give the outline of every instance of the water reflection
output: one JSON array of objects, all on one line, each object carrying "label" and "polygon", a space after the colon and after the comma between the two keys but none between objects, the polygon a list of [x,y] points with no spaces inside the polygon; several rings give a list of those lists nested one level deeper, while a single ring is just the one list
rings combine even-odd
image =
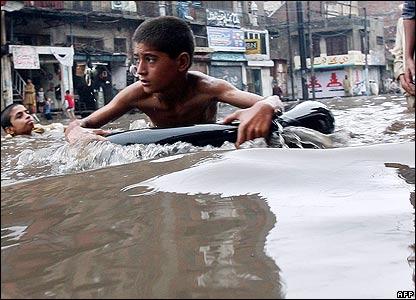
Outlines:
[{"label": "water reflection", "polygon": [[[385,163],[385,166],[391,168],[396,168],[398,176],[403,179],[406,183],[415,185],[415,168],[407,165],[403,165],[398,163]],[[411,253],[407,258],[409,265],[413,271],[412,280],[415,285],[415,242],[409,246]],[[413,185],[413,191],[410,192],[409,200],[413,208],[413,215],[414,217],[415,203],[415,191]],[[413,233],[414,235],[415,219],[413,216]]]},{"label": "water reflection", "polygon": [[[119,191],[125,186],[160,173],[151,162],[141,162],[136,165],[113,167],[110,172],[106,169],[12,185],[2,190],[2,296],[9,298],[45,297],[72,298],[99,298],[103,297],[126,298],[179,298],[206,297],[231,298],[281,297],[276,264],[264,254],[263,249],[266,234],[272,227],[275,220],[263,199],[257,195],[223,198],[204,195],[178,197],[174,194],[159,192],[138,197],[130,197],[128,192]],[[163,165],[164,174],[183,168],[194,164],[207,157],[202,155],[159,163]],[[9,228],[21,226],[18,246],[8,248]]]},{"label": "water reflection", "polygon": [[[212,197],[219,196],[229,198],[240,196],[260,195],[265,200],[278,221],[268,234],[265,251],[278,265],[280,282],[285,297],[296,298],[312,297],[323,298],[340,294],[354,298],[361,297],[365,298],[394,297],[397,290],[410,289],[414,286],[412,276],[415,266],[408,267],[409,250],[406,245],[414,245],[414,214],[408,201],[409,190],[414,191],[414,184],[401,180],[387,162],[396,161],[402,165],[413,166],[407,171],[414,174],[414,143],[396,144],[338,149],[315,150],[285,149],[251,149],[224,153],[221,158],[205,162],[196,166],[145,180],[130,186],[132,195],[138,189],[146,188],[159,192],[179,193],[177,197],[210,193]],[[221,253],[231,253],[229,244],[225,249],[217,248],[215,254],[221,258]]]}]

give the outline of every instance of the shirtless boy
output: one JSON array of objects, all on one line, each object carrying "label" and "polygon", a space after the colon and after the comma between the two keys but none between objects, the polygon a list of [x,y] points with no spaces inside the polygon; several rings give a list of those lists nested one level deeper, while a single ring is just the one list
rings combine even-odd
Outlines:
[{"label": "shirtless boy", "polygon": [[189,71],[192,61],[194,50],[194,38],[191,30],[185,21],[175,17],[165,16],[146,20],[136,30],[133,37],[134,47],[134,71],[139,80],[124,89],[109,103],[84,119],[71,122],[65,134],[68,141],[72,143],[84,138],[91,139],[91,132],[84,128],[98,128],[128,112],[133,108],[137,108],[146,114],[156,127],[171,127],[182,126],[199,123],[212,123],[216,122],[217,102],[223,102],[241,108],[224,119],[223,123],[229,123],[236,119],[240,121],[236,143],[237,147],[245,141],[260,137],[266,137],[269,132],[272,117],[274,113],[283,110],[283,105],[278,96],[272,96],[265,98],[255,94],[239,90],[225,80],[218,79],[195,71]]}]

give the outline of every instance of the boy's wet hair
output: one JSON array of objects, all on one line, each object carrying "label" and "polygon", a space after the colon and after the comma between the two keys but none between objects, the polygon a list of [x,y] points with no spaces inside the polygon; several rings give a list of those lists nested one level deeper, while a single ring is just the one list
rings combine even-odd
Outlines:
[{"label": "boy's wet hair", "polygon": [[11,119],[11,111],[15,106],[22,105],[17,103],[13,103],[9,105],[1,112],[1,125],[4,130],[7,128],[12,126],[10,119]]},{"label": "boy's wet hair", "polygon": [[191,29],[185,21],[176,17],[170,16],[164,16],[160,17],[149,19],[140,24],[133,36],[133,42],[137,43],[143,43],[169,55],[170,58],[177,58],[181,52],[185,52],[189,54],[191,63],[194,52],[194,37]]}]

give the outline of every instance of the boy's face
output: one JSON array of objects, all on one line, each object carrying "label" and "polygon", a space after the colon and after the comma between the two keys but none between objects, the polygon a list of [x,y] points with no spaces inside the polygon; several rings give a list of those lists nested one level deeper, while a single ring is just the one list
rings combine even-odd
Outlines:
[{"label": "boy's face", "polygon": [[174,86],[179,73],[177,60],[171,58],[165,53],[157,50],[143,43],[135,44],[134,51],[134,56],[137,73],[145,92],[149,93],[162,92]]},{"label": "boy's face", "polygon": [[17,135],[30,135],[34,126],[34,121],[33,117],[29,114],[27,109],[22,105],[18,105],[14,107],[13,107],[10,113],[10,123],[13,125],[5,130],[8,134]]}]

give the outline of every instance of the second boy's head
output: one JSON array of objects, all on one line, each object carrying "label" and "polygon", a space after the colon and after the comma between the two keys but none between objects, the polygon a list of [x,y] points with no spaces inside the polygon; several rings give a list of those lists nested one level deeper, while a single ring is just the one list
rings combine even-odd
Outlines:
[{"label": "second boy's head", "polygon": [[136,30],[133,36],[135,65],[136,69],[136,76],[140,77],[143,87],[150,92],[156,92],[169,87],[181,74],[185,74],[191,65],[194,52],[194,37],[190,28],[186,22],[178,18],[170,16],[164,16],[144,21]]},{"label": "second boy's head", "polygon": [[30,135],[34,126],[34,118],[30,115],[28,111],[23,105],[14,103],[7,106],[1,113],[1,125],[5,131],[7,133],[13,136],[18,135]]}]

